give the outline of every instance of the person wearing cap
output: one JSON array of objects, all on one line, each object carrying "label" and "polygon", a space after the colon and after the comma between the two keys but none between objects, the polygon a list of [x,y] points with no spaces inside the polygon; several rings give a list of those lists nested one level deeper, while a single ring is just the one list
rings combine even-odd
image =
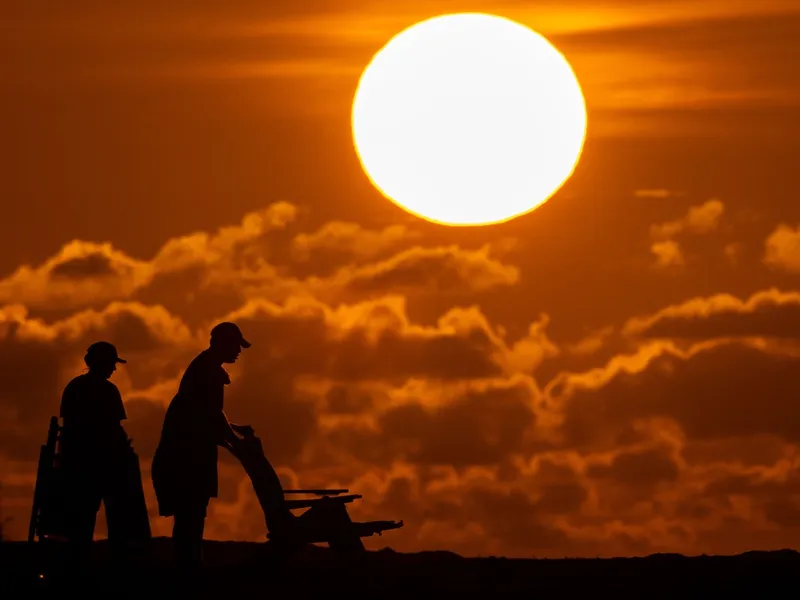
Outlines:
[{"label": "person wearing cap", "polygon": [[236,324],[225,322],[217,325],[211,330],[209,347],[198,354],[188,366],[166,413],[159,443],[152,462],[151,474],[160,516],[173,517],[173,541],[178,567],[192,569],[202,564],[202,545],[207,509],[210,499],[218,497],[218,446],[232,450],[240,441],[237,434],[245,435],[253,432],[250,426],[230,424],[224,412],[224,390],[231,380],[222,365],[233,363],[238,359],[242,349],[251,347]]},{"label": "person wearing cap", "polygon": [[121,395],[116,385],[109,380],[119,364],[128,362],[119,357],[114,345],[104,341],[91,344],[83,358],[88,371],[70,380],[64,389],[60,405],[62,424],[60,445],[61,465],[66,478],[66,509],[68,518],[69,540],[74,546],[74,560],[85,558],[93,539],[97,516],[101,503],[108,494],[116,473],[122,471],[130,441],[121,423],[127,418]]}]

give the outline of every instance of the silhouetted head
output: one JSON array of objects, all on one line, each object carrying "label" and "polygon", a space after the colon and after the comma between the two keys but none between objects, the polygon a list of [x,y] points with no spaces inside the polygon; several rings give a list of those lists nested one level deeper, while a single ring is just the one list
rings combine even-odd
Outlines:
[{"label": "silhouetted head", "polygon": [[119,357],[115,346],[108,342],[102,341],[93,344],[89,347],[84,358],[85,363],[91,372],[102,376],[107,379],[115,372],[117,363],[125,364],[127,361]]},{"label": "silhouetted head", "polygon": [[220,359],[224,363],[232,363],[236,361],[240,353],[242,348],[249,348],[251,345],[243,336],[241,331],[236,324],[228,322],[224,322],[215,326],[211,331],[210,344],[210,348]]}]

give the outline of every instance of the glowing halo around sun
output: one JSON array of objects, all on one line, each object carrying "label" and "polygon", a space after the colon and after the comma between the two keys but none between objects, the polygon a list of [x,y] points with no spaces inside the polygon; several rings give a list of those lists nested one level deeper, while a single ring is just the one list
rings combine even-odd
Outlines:
[{"label": "glowing halo around sun", "polygon": [[411,213],[435,223],[460,226],[498,223],[526,214],[549,199],[571,176],[583,150],[587,121],[585,100],[574,72],[562,54],[542,36],[520,24],[502,17],[475,12],[435,17],[416,24],[396,35],[375,55],[362,74],[355,95],[352,112],[352,137],[361,165],[374,186],[389,199]]}]

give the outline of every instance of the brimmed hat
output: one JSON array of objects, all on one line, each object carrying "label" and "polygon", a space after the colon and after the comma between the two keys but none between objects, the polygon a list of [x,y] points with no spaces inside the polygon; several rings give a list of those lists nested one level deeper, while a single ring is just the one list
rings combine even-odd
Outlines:
[{"label": "brimmed hat", "polygon": [[215,326],[211,331],[211,340],[230,341],[236,342],[243,348],[248,348],[252,345],[244,338],[240,329],[236,324],[229,322],[223,322]]},{"label": "brimmed hat", "polygon": [[119,363],[126,364],[127,361],[119,357],[116,347],[112,344],[104,341],[93,343],[87,350],[86,358],[89,362],[98,362]]}]

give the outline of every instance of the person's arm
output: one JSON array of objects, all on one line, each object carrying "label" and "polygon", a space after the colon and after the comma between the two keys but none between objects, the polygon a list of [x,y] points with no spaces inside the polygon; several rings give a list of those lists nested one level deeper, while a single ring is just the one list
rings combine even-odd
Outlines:
[{"label": "person's arm", "polygon": [[96,392],[99,396],[102,408],[96,418],[92,420],[91,425],[94,435],[118,443],[127,443],[128,439],[121,422],[127,418],[121,394],[116,385],[107,380]]},{"label": "person's arm", "polygon": [[224,411],[224,387],[217,388],[215,384],[214,389],[213,396],[209,397],[210,404],[211,416],[213,421],[212,426],[217,440],[217,444],[232,450],[241,440],[237,435],[237,432],[243,435],[245,430],[240,426],[231,424],[227,418]]},{"label": "person's arm", "polygon": [[240,441],[239,439],[223,411],[219,411],[218,416],[219,438],[221,441],[221,445],[230,447],[235,445]]},{"label": "person's arm", "polygon": [[122,424],[122,421],[127,420],[127,415],[121,395],[116,385],[112,384],[113,394],[113,400],[115,407],[114,434],[114,442],[118,444],[120,448],[127,448],[132,447],[132,441],[129,437]]}]

